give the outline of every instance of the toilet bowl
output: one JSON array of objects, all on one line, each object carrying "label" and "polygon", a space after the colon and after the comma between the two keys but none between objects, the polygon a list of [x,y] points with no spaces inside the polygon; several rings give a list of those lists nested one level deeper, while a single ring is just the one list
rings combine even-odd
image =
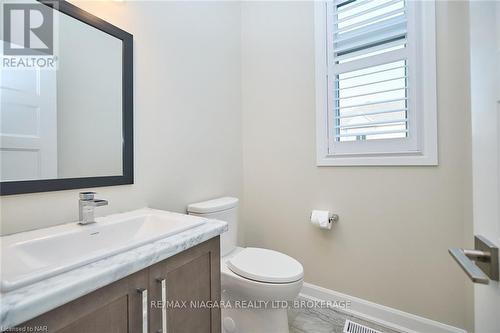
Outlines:
[{"label": "toilet bowl", "polygon": [[238,199],[226,197],[189,205],[187,210],[189,214],[222,220],[228,222],[229,230],[221,236],[221,301],[222,328],[224,333],[252,333],[259,332],[288,333],[287,302],[294,300],[300,292],[303,282],[303,267],[297,260],[282,253],[268,249],[248,247],[249,248],[236,247],[237,223],[237,213]]}]

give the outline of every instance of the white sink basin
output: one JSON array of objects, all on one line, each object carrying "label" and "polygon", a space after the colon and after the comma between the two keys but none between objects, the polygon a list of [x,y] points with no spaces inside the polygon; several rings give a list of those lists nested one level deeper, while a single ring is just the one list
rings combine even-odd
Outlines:
[{"label": "white sink basin", "polygon": [[83,226],[73,223],[6,236],[0,237],[1,255],[1,291],[9,291],[41,280],[98,260],[195,227],[205,223],[207,219],[192,216],[145,208],[126,213],[113,215],[96,219],[97,223]]}]

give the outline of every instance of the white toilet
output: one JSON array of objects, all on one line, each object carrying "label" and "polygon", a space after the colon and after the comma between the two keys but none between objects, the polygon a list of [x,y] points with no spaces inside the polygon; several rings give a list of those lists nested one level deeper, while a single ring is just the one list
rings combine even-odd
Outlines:
[{"label": "white toilet", "polygon": [[276,251],[259,248],[242,248],[236,246],[238,217],[238,198],[226,197],[188,205],[187,210],[189,214],[216,219],[228,222],[229,230],[221,236],[221,281],[223,306],[228,304],[232,306],[222,308],[222,321],[223,333],[288,333],[288,322],[286,306],[286,302],[294,300],[300,292],[303,282],[303,267],[298,261],[286,255]]}]

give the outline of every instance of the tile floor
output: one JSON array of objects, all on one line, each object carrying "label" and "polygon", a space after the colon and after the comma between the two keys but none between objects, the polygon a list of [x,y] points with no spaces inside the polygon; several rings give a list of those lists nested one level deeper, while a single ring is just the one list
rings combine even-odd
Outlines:
[{"label": "tile floor", "polygon": [[321,307],[313,308],[309,308],[289,309],[289,317],[290,333],[342,333],[346,318],[347,319],[374,329],[384,333],[399,333],[373,323],[369,322],[353,317],[331,308],[323,308]]}]

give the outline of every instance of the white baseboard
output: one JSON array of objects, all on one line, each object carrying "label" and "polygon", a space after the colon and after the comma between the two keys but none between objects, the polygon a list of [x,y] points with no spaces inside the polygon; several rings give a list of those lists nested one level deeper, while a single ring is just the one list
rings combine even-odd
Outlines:
[{"label": "white baseboard", "polygon": [[338,311],[369,321],[396,331],[408,333],[467,333],[465,330],[435,321],[398,310],[361,299],[324,288],[305,282],[300,295],[308,299],[331,302],[337,301],[346,301],[350,302],[350,306],[345,309],[341,308],[336,308]]}]

